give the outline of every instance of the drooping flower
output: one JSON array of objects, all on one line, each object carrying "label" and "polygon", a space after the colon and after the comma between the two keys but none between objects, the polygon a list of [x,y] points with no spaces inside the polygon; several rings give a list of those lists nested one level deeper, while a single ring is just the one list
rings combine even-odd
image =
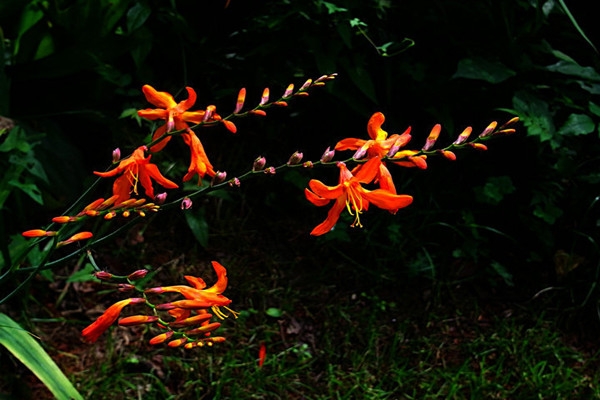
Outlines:
[{"label": "drooping flower", "polygon": [[373,182],[380,170],[381,162],[379,158],[372,158],[359,168],[354,176],[343,162],[337,163],[340,170],[339,184],[335,186],[327,186],[320,181],[312,179],[309,183],[310,190],[305,188],[305,197],[316,206],[325,206],[332,200],[336,201],[328,213],[327,219],[312,230],[311,235],[317,236],[329,232],[336,224],[342,211],[345,207],[351,215],[355,216],[355,220],[351,226],[362,226],[359,215],[368,208],[371,203],[380,208],[394,212],[412,203],[412,196],[406,195],[399,195],[383,189],[367,190],[361,185]]},{"label": "drooping flower", "polygon": [[145,302],[145,299],[141,298],[131,298],[122,300],[112,305],[94,322],[83,330],[82,333],[83,338],[88,342],[93,343],[117,320],[123,308],[131,304],[140,304]]},{"label": "drooping flower", "polygon": [[151,155],[145,158],[146,146],[140,146],[135,150],[131,156],[121,161],[116,169],[106,172],[100,172],[94,171],[94,174],[103,177],[112,177],[120,175],[114,182],[113,187],[113,195],[117,196],[116,205],[130,198],[131,192],[138,194],[138,181],[142,186],[147,196],[154,199],[154,190],[152,184],[153,179],[162,186],[168,189],[178,188],[177,184],[169,180],[162,175],[155,164],[150,163]]},{"label": "drooping flower", "polygon": [[355,158],[359,159],[365,157],[370,158],[377,157],[382,158],[387,155],[394,144],[401,143],[404,145],[410,141],[411,137],[410,133],[411,127],[407,128],[402,135],[393,134],[388,137],[388,133],[381,128],[385,118],[384,114],[380,112],[375,112],[368,121],[367,127],[368,135],[372,139],[368,140],[353,138],[347,138],[340,141],[335,145],[335,150],[356,150]]},{"label": "drooping flower", "polygon": [[191,157],[190,163],[187,174],[183,178],[183,182],[190,180],[194,175],[198,174],[198,185],[200,185],[203,177],[208,174],[211,178],[215,176],[215,171],[206,154],[202,144],[198,137],[192,130],[189,130],[185,133],[181,135],[185,143],[189,146]]},{"label": "drooping flower", "polygon": [[184,296],[186,300],[182,300],[164,304],[164,309],[174,309],[181,308],[185,309],[192,308],[207,308],[215,306],[226,306],[230,304],[231,300],[222,295],[228,284],[227,273],[225,267],[213,260],[212,265],[217,275],[217,282],[211,288],[206,288],[206,284],[202,278],[190,276],[184,276],[190,286],[180,285],[158,287],[147,289],[145,293],[155,293],[159,294],[169,292],[177,292]]}]

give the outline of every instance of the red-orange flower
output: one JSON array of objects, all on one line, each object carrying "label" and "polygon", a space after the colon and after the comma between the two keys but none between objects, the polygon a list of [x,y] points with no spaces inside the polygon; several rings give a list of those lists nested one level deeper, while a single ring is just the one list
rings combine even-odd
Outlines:
[{"label": "red-orange flower", "polygon": [[170,309],[171,307],[175,309],[184,308],[206,308],[216,306],[226,306],[230,304],[231,300],[221,294],[226,290],[228,280],[226,270],[222,265],[213,260],[212,265],[217,275],[217,282],[211,288],[206,288],[206,284],[203,279],[191,276],[185,276],[185,278],[191,286],[179,285],[152,288],[146,290],[146,293],[154,293],[177,292],[184,296],[186,300],[182,300],[164,304],[164,309]]},{"label": "red-orange flower", "polygon": [[215,177],[215,171],[206,154],[201,142],[195,133],[191,129],[186,133],[182,134],[183,141],[190,147],[191,159],[187,174],[183,178],[183,182],[190,180],[194,175],[198,174],[198,185],[201,185],[201,179],[207,174],[211,177]]},{"label": "red-orange flower", "polygon": [[401,147],[407,144],[411,138],[410,132],[411,128],[407,128],[405,132],[401,135],[393,134],[388,137],[388,133],[381,128],[385,118],[384,114],[380,112],[376,112],[371,117],[367,125],[367,129],[370,139],[368,140],[353,138],[347,138],[340,141],[335,145],[335,150],[357,150],[355,158],[361,158],[365,155],[369,158],[377,157],[381,158],[385,157],[393,146]]},{"label": "red-orange flower", "polygon": [[394,212],[399,209],[412,204],[412,197],[408,195],[398,195],[384,189],[368,190],[361,185],[373,182],[380,170],[381,162],[379,158],[373,158],[368,161],[353,175],[342,162],[338,163],[340,170],[339,184],[335,186],[327,186],[321,182],[313,179],[309,183],[310,190],[305,188],[305,197],[316,206],[325,206],[332,200],[336,200],[332,208],[331,208],[325,221],[318,225],[312,230],[311,235],[321,235],[330,231],[336,224],[343,209],[347,208],[349,213],[355,216],[355,220],[351,226],[357,226],[361,227],[360,216],[363,210],[368,210],[370,202],[380,208]]},{"label": "red-orange flower", "polygon": [[169,180],[162,175],[155,164],[150,163],[151,155],[146,158],[144,156],[147,149],[146,146],[141,146],[135,150],[131,156],[126,159],[122,160],[116,168],[107,172],[100,172],[94,171],[94,174],[103,177],[112,177],[120,174],[113,184],[113,194],[118,196],[116,205],[130,198],[131,191],[138,196],[138,182],[142,185],[148,197],[154,198],[154,190],[152,184],[152,178],[162,186],[169,189],[179,188],[177,184]]},{"label": "red-orange flower", "polygon": [[137,304],[144,303],[146,299],[140,298],[131,298],[122,300],[112,305],[94,322],[82,331],[82,335],[85,340],[91,343],[95,342],[99,337],[103,333],[116,321],[124,307],[131,304]]},{"label": "red-orange flower", "polygon": [[[153,136],[153,140],[157,139],[165,133],[174,130],[178,130],[187,129],[189,125],[185,122],[199,123],[204,119],[205,111],[188,111],[196,102],[197,95],[193,88],[187,86],[188,98],[178,103],[174,99],[172,95],[166,92],[160,92],[149,85],[143,85],[142,90],[148,102],[160,108],[157,109],[147,109],[138,111],[138,116],[152,120],[162,119],[168,122],[156,130]],[[154,152],[160,151],[167,143],[172,136],[168,136],[150,149]]]}]

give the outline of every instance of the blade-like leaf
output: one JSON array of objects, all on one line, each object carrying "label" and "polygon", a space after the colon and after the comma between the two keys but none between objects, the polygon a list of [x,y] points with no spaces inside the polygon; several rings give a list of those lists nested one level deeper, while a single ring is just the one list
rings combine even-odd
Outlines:
[{"label": "blade-like leaf", "polygon": [[60,400],[83,399],[71,383],[37,341],[26,331],[7,315],[0,313],[0,345],[4,346],[39,378],[55,397]]}]

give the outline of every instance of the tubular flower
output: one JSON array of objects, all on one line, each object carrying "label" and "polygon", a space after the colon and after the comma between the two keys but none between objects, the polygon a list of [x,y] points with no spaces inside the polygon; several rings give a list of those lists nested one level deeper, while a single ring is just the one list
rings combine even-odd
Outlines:
[{"label": "tubular flower", "polygon": [[381,128],[385,118],[384,114],[380,112],[376,112],[371,117],[367,125],[367,129],[370,140],[351,138],[347,138],[340,141],[335,145],[335,150],[356,150],[355,158],[360,159],[366,154],[367,158],[377,157],[382,158],[387,155],[391,148],[395,145],[401,147],[409,142],[411,138],[410,131],[410,126],[402,135],[393,134],[388,137],[388,133]]},{"label": "tubular flower", "polygon": [[179,188],[177,184],[169,180],[162,175],[155,164],[150,163],[151,155],[144,159],[145,150],[147,150],[147,146],[140,146],[135,150],[131,156],[126,159],[122,160],[116,168],[107,172],[100,172],[94,171],[94,174],[103,177],[113,177],[120,174],[113,184],[113,194],[117,196],[116,205],[130,198],[131,191],[138,196],[138,181],[142,186],[147,196],[154,199],[154,190],[152,184],[152,178],[162,186],[169,189]]},{"label": "tubular flower", "polygon": [[102,333],[104,333],[118,318],[120,313],[125,306],[132,304],[137,304],[144,303],[146,299],[140,298],[131,298],[122,300],[112,305],[94,322],[83,330],[82,333],[83,338],[88,342],[92,343],[96,341]]},{"label": "tubular flower", "polygon": [[361,185],[373,182],[380,170],[381,161],[377,158],[373,158],[368,161],[353,175],[342,162],[338,163],[340,170],[339,184],[335,186],[327,186],[321,182],[313,179],[309,183],[310,190],[305,188],[305,197],[316,206],[325,206],[332,200],[336,201],[328,213],[327,219],[312,230],[311,235],[317,236],[329,232],[336,224],[342,211],[345,207],[351,215],[355,216],[355,220],[351,226],[357,226],[362,227],[360,216],[363,210],[368,210],[370,202],[376,206],[393,212],[412,203],[412,197],[408,195],[398,195],[383,189],[367,190]]},{"label": "tubular flower", "polygon": [[216,173],[206,154],[202,144],[198,137],[192,130],[188,130],[186,133],[182,134],[183,141],[190,147],[191,159],[187,174],[183,178],[183,182],[190,180],[194,175],[198,174],[198,185],[201,185],[202,179],[207,173],[210,177],[214,177]]},{"label": "tubular flower", "polygon": [[[186,300],[182,300],[164,304],[164,309],[174,309],[181,308],[185,309],[206,308],[217,306],[226,306],[230,304],[231,300],[221,294],[226,290],[228,280],[226,270],[222,265],[213,260],[212,265],[217,275],[217,282],[211,288],[206,288],[206,283],[201,278],[190,276],[184,276],[191,286],[179,285],[152,288],[146,290],[146,293],[154,293],[177,292],[184,296]],[[187,313],[183,313],[185,319]]]}]

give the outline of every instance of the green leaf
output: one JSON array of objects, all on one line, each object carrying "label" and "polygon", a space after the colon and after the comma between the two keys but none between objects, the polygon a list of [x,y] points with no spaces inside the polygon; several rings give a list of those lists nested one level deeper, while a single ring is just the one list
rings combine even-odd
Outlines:
[{"label": "green leaf", "polygon": [[523,91],[518,91],[513,97],[513,106],[523,124],[528,128],[528,134],[532,136],[539,136],[541,142],[550,141],[554,136],[556,131],[548,103],[538,98],[529,92]]},{"label": "green leaf", "polygon": [[130,34],[137,29],[143,25],[151,14],[152,10],[147,4],[142,2],[138,2],[132,7],[127,11],[127,33]]},{"label": "green leaf", "polygon": [[267,315],[272,317],[277,318],[281,317],[283,314],[282,310],[281,309],[270,307],[272,308],[268,308],[265,312]]},{"label": "green leaf", "polygon": [[60,400],[83,399],[69,380],[36,340],[26,331],[7,315],[0,313],[0,344],[4,346],[18,359],[37,376],[56,398]]},{"label": "green leaf", "polygon": [[484,186],[475,188],[476,197],[478,201],[489,204],[496,205],[500,203],[505,196],[515,191],[515,188],[509,176],[501,176],[499,177],[489,177]]},{"label": "green leaf", "polygon": [[600,116],[600,106],[590,101],[588,105],[588,108],[591,113],[597,116]]},{"label": "green leaf", "polygon": [[208,232],[209,234],[208,224],[205,218],[203,208],[197,212],[193,210],[184,210],[184,214],[188,225],[192,232],[194,236],[201,246],[205,248],[208,247]]},{"label": "green leaf", "polygon": [[584,78],[593,81],[600,81],[600,75],[594,68],[590,67],[583,67],[578,64],[574,62],[570,62],[561,60],[555,64],[545,67],[548,71],[560,73],[566,75],[580,78]]},{"label": "green leaf", "polygon": [[571,114],[567,119],[564,125],[556,132],[560,135],[581,135],[588,134],[594,131],[595,127],[595,123],[593,121],[588,115],[582,114]]},{"label": "green leaf", "polygon": [[21,127],[17,125],[12,129],[11,129],[6,137],[5,141],[0,145],[0,152],[8,152],[16,149],[24,153],[31,151],[31,146],[28,141],[25,132]]},{"label": "green leaf", "polygon": [[82,269],[75,272],[65,281],[68,283],[76,282],[99,281],[93,274],[95,270],[91,263],[86,263]]},{"label": "green leaf", "polygon": [[491,263],[491,266],[494,270],[504,281],[507,286],[514,287],[513,277],[511,273],[501,264],[495,261]]},{"label": "green leaf", "polygon": [[456,73],[454,74],[452,78],[463,78],[481,80],[494,84],[499,83],[508,79],[517,73],[499,62],[487,60],[483,58],[475,57],[473,58],[465,58],[459,61]]},{"label": "green leaf", "polygon": [[41,192],[37,185],[33,183],[29,182],[22,183],[17,180],[11,180],[7,183],[14,187],[18,188],[28,195],[28,196],[42,206],[44,204]]}]

